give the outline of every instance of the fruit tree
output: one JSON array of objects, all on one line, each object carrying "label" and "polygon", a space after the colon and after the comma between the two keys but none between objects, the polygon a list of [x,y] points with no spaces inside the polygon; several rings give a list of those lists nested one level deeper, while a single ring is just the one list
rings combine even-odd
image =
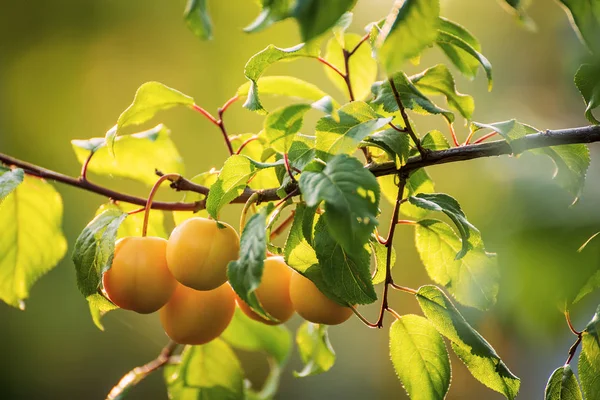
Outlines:
[{"label": "fruit tree", "polygon": [[[102,330],[102,316],[118,308],[141,314],[156,313],[169,340],[157,358],[128,372],[108,393],[106,399],[122,399],[151,373],[161,369],[170,399],[274,399],[293,346],[287,322],[296,314],[302,321],[296,332],[297,349],[304,365],[297,378],[326,373],[336,360],[328,335],[329,327],[352,319],[388,338],[391,365],[410,399],[445,399],[451,391],[452,364],[462,363],[476,381],[509,399],[517,398],[522,381],[497,349],[476,330],[471,316],[494,307],[500,292],[512,290],[502,285],[498,257],[508,257],[501,249],[489,253],[480,230],[472,223],[456,198],[436,190],[428,167],[454,168],[455,164],[486,157],[532,155],[551,159],[556,167],[554,181],[578,202],[592,158],[587,144],[600,141],[600,123],[596,109],[600,104],[600,0],[559,0],[586,55],[573,80],[583,99],[580,110],[590,125],[563,129],[540,129],[512,118],[509,104],[502,122],[474,121],[474,97],[457,91],[458,75],[473,81],[478,73],[492,91],[493,69],[479,40],[466,27],[441,15],[440,0],[389,0],[388,13],[359,30],[351,28],[355,3],[369,0],[259,0],[260,13],[244,30],[249,33],[266,31],[283,20],[296,24],[302,41],[294,47],[278,47],[277,39],[247,60],[238,90],[213,113],[182,88],[151,81],[141,85],[112,128],[101,137],[71,141],[82,170],[78,176],[67,175],[0,152],[0,300],[22,310],[32,285],[65,256],[67,245],[60,226],[64,207],[54,185],[65,185],[99,195],[98,211],[80,224],[81,232],[72,246],[71,258],[82,302],[88,301],[92,321]],[[547,378],[544,399],[600,399],[600,306],[581,328],[571,320],[569,309],[600,287],[600,271],[595,271],[572,298],[566,298],[559,308],[573,337],[572,347],[559,350],[566,361]],[[162,124],[142,131],[167,109],[180,108],[206,119],[221,138],[228,155],[211,170],[187,176],[169,130]],[[338,93],[332,94],[299,77],[268,74],[271,65],[303,59],[320,64]],[[213,28],[207,0],[188,0],[183,19],[193,34],[204,41],[213,38]],[[251,384],[237,356],[239,350],[267,353],[270,371],[263,385]],[[263,119],[260,131],[244,134],[228,131],[227,115],[234,106]],[[91,174],[134,179],[149,186],[147,197],[96,183]],[[534,29],[523,0],[503,0],[500,4],[517,19],[513,29]],[[405,265],[405,240],[398,241],[397,230],[408,230],[423,266]],[[414,288],[403,279],[406,269],[423,267],[430,282]],[[224,221],[223,210],[235,203],[240,205],[239,228]],[[412,303],[414,312],[399,311],[390,300],[392,292]],[[184,193],[180,201],[155,201],[158,190]],[[438,52],[446,62],[423,66],[430,52]],[[198,137],[196,153],[199,158],[213,150]],[[163,215],[172,216],[174,228],[164,235]],[[426,130],[418,126],[427,117],[438,129]],[[418,65],[422,72],[408,75],[407,69]],[[581,248],[595,242],[593,235]]]}]

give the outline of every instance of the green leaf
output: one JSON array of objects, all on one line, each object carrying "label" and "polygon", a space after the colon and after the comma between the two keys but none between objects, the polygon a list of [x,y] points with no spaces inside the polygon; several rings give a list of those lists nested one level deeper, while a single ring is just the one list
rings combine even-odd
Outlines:
[{"label": "green leaf", "polygon": [[259,213],[252,215],[245,226],[240,239],[240,255],[238,260],[231,261],[227,268],[227,273],[230,284],[240,298],[244,301],[256,312],[263,317],[270,320],[274,320],[262,307],[258,298],[254,292],[260,284],[262,277],[267,246],[266,229],[266,213],[264,209]]},{"label": "green leaf", "polygon": [[207,6],[207,0],[188,0],[184,14],[184,18],[189,29],[198,37],[203,40],[212,39],[212,25]]},{"label": "green leaf", "polygon": [[577,31],[582,42],[587,45],[588,49],[593,53],[600,54],[600,3],[595,0],[589,0],[585,1],[579,0],[559,0],[565,7],[565,11],[570,15],[573,28]]},{"label": "green leaf", "polygon": [[446,66],[442,64],[439,64],[426,70],[419,74],[410,77],[411,82],[425,95],[441,95],[445,96],[449,106],[460,113],[465,119],[470,120],[474,111],[474,99],[470,96],[459,93],[456,88],[453,76]]},{"label": "green leaf", "polygon": [[[375,285],[384,282],[385,278],[387,258],[387,252],[388,248],[384,245],[379,242],[375,237],[371,237],[370,244],[371,250],[374,256],[375,264],[375,273],[372,278],[372,283]],[[393,268],[395,264],[396,260],[396,251],[392,245],[391,252],[392,250],[391,258],[390,267]]]},{"label": "green leaf", "polygon": [[115,139],[124,127],[132,125],[138,125],[146,122],[153,118],[157,112],[181,105],[186,106],[192,106],[194,103],[194,99],[176,90],[157,82],[147,82],[140,86],[136,92],[132,104],[119,116],[115,128],[108,131],[105,138],[107,147],[112,151]]},{"label": "green leaf", "polygon": [[248,89],[248,96],[246,101],[243,106],[249,110],[258,112],[260,114],[266,114],[267,112],[262,105],[259,98],[258,89],[258,80],[267,68],[278,61],[290,61],[300,57],[318,57],[319,49],[318,45],[307,45],[303,43],[290,48],[279,48],[273,45],[270,45],[260,52],[251,57],[245,66],[244,73],[246,78],[250,80],[250,86]]},{"label": "green leaf", "polygon": [[346,31],[350,26],[352,22],[353,18],[353,12],[345,12],[331,29],[332,32],[335,38],[338,42],[340,46],[345,47],[345,35]]},{"label": "green leaf", "polygon": [[474,79],[480,65],[484,68],[488,81],[488,90],[491,90],[493,82],[492,77],[492,66],[485,56],[481,52],[481,46],[478,40],[467,30],[462,26],[452,21],[440,17],[440,21],[436,43],[463,75],[470,79]]},{"label": "green leaf", "polygon": [[235,348],[247,351],[264,352],[275,359],[280,366],[283,366],[288,360],[292,347],[291,333],[284,325],[272,326],[253,320],[248,317],[237,307],[234,316],[230,324],[220,337]]},{"label": "green leaf", "polygon": [[296,135],[300,130],[302,126],[304,114],[312,107],[307,104],[296,104],[282,107],[270,113],[264,120],[264,128],[265,134],[272,148],[279,152],[284,153],[288,152]]},{"label": "green leaf", "polygon": [[283,325],[275,326],[270,326],[260,322],[252,320],[248,317],[237,307],[234,316],[229,325],[220,337],[235,348],[246,351],[263,352],[276,362],[269,362],[271,370],[260,392],[256,393],[247,387],[247,400],[255,397],[262,400],[273,398],[278,389],[281,372],[289,357],[292,347],[292,342],[291,335],[288,329]]},{"label": "green leaf", "polygon": [[[217,181],[219,172],[213,169],[211,170],[197,175],[190,179],[191,182],[208,187],[210,187]],[[191,211],[173,211],[173,219],[176,226],[188,219],[197,216],[208,218],[208,212],[205,210],[201,210],[195,213]],[[195,192],[190,192],[186,191],[183,196],[182,201],[187,202],[195,202],[203,200],[207,197],[206,196]],[[149,220],[152,221],[152,216]]]},{"label": "green leaf", "polygon": [[291,267],[312,281],[323,294],[340,304],[346,305],[345,301],[336,296],[332,289],[326,282],[323,276],[322,268],[318,260],[317,255],[311,244],[314,242],[313,235],[315,220],[319,220],[319,214],[315,213],[317,207],[307,207],[302,203],[297,206],[295,211],[294,220],[284,247],[284,255],[286,263]]},{"label": "green leaf", "polygon": [[94,218],[84,229],[77,239],[73,250],[72,259],[75,265],[77,278],[77,283],[80,290],[85,297],[92,295],[97,293],[101,283],[103,274],[110,268],[113,260],[115,243],[119,227],[128,215],[124,212],[118,209],[108,209]]},{"label": "green leaf", "polygon": [[438,331],[452,342],[452,348],[474,377],[486,386],[502,394],[510,400],[516,398],[520,385],[519,378],[512,374],[493,348],[480,334],[471,327],[445,294],[435,286],[428,285],[420,287],[417,294],[418,302],[425,315]]},{"label": "green leaf", "polygon": [[[142,229],[144,218],[144,212],[137,212],[127,217],[120,225],[117,234],[116,239],[118,239],[129,236],[134,236],[138,237],[142,236]],[[167,239],[169,235],[167,233],[164,226],[164,212],[162,211],[153,209],[150,212],[147,228],[147,236],[152,237],[159,237]],[[137,206],[126,203],[118,203],[110,202],[100,206],[96,212],[96,217],[107,210],[116,210],[122,213],[128,213],[132,211],[139,210],[141,206]]]},{"label": "green leaf", "polygon": [[96,293],[89,296],[87,298],[91,316],[94,323],[98,329],[104,331],[104,327],[101,322],[101,318],[108,312],[120,308],[115,305],[109,300],[101,294]]},{"label": "green leaf", "polygon": [[[299,134],[296,134],[288,152],[288,161],[293,168],[303,171],[308,164],[315,159],[316,153],[315,147],[316,141],[316,137]],[[288,174],[286,173],[284,167],[279,171],[281,171],[283,177],[281,180],[281,187],[284,188],[292,182]]]},{"label": "green leaf", "polygon": [[598,364],[594,365],[586,356],[582,351],[579,356],[578,369],[581,386],[586,399],[594,399],[599,392],[600,388],[600,368],[598,368]]},{"label": "green leaf", "polygon": [[488,309],[496,303],[497,296],[499,289],[499,273],[496,259],[485,251],[479,235],[474,233],[470,240],[474,247],[462,258],[458,261],[455,256],[462,246],[460,240],[449,225],[441,221],[433,220],[423,220],[416,225],[415,236],[416,248],[430,278],[438,284],[446,286],[449,292],[462,304],[484,310]]},{"label": "green leaf", "polygon": [[392,323],[390,330],[390,356],[396,372],[405,389],[412,400],[425,400],[444,399],[449,389],[451,377],[451,368],[447,349],[441,336],[430,322],[425,318],[415,315],[405,315]]},{"label": "green leaf", "polygon": [[403,2],[395,2],[377,38],[378,58],[389,76],[402,69],[406,61],[419,56],[421,52],[431,45],[436,40],[440,9],[439,0],[407,0]]},{"label": "green leaf", "polygon": [[117,176],[137,180],[152,186],[158,178],[155,172],[157,170],[167,173],[184,173],[184,165],[181,157],[171,138],[169,129],[161,124],[150,130],[130,135],[115,138],[113,149],[115,155],[109,154],[109,149],[103,139],[97,138],[86,140],[71,140],[72,146],[78,160],[82,165],[90,155],[90,149],[93,145],[93,155],[88,165],[88,171],[101,175]]},{"label": "green leaf", "polygon": [[302,171],[315,157],[316,153],[315,147],[316,143],[316,137],[297,134],[289,149],[288,158],[290,165]]},{"label": "green leaf", "polygon": [[[350,81],[353,91],[354,98],[358,100],[366,98],[370,93],[371,84],[377,79],[377,62],[371,55],[371,50],[367,44],[362,44],[353,55],[349,58]],[[324,59],[345,73],[345,66],[344,51],[350,52],[361,42],[362,38],[359,34],[344,34],[344,48],[340,44],[338,39],[335,36],[328,41],[325,52]],[[337,73],[329,67],[324,65],[325,72],[328,77],[342,93],[349,97],[348,87],[344,79]]]},{"label": "green leaf", "polygon": [[329,340],[328,330],[328,326],[315,324],[305,321],[298,329],[296,335],[296,341],[300,355],[304,364],[304,368],[298,372],[294,371],[294,377],[304,377],[321,374],[328,371],[334,365],[335,359],[335,353]]},{"label": "green leaf", "polygon": [[386,151],[393,160],[397,156],[401,166],[404,164],[408,158],[411,142],[408,134],[399,132],[393,129],[387,129],[385,130],[376,132],[365,139],[365,143],[374,145]]},{"label": "green leaf", "polygon": [[322,159],[327,160],[337,154],[352,154],[360,142],[362,140],[372,132],[381,128],[391,121],[391,118],[381,118],[368,104],[361,101],[355,101],[345,105],[338,110],[339,120],[333,116],[327,116],[320,119],[316,125],[316,134],[317,140],[316,145],[317,153]]},{"label": "green leaf", "polygon": [[421,140],[421,145],[426,149],[433,151],[445,150],[450,148],[450,144],[444,135],[438,130],[432,130],[425,135]]},{"label": "green leaf", "polygon": [[222,339],[216,339],[208,343],[200,346],[186,346],[181,356],[181,362],[174,364],[167,364],[164,371],[164,377],[170,399],[190,400],[194,399],[211,400],[235,400],[244,398],[244,375],[242,367],[233,350]]},{"label": "green leaf", "polygon": [[216,181],[210,188],[206,203],[206,208],[208,212],[214,219],[218,219],[218,214],[222,207],[228,204],[237,197],[242,194],[248,182],[255,173],[256,168],[252,162],[247,157],[240,155],[233,155],[228,158],[220,172]]},{"label": "green leaf", "polygon": [[418,207],[428,210],[442,212],[448,216],[453,221],[457,228],[462,240],[462,246],[456,255],[455,259],[458,260],[464,257],[470,249],[474,247],[469,239],[473,233],[478,239],[479,235],[478,230],[468,221],[458,202],[452,197],[446,194],[438,193],[421,193],[414,196],[409,196],[410,203]]},{"label": "green leaf", "polygon": [[4,198],[5,198],[19,186],[24,180],[25,175],[23,169],[15,168],[17,169],[7,171],[0,169],[0,205]]},{"label": "green leaf", "polygon": [[297,0],[290,14],[297,20],[299,25],[302,39],[304,42],[308,42],[332,28],[345,13],[354,7],[356,0],[329,0],[325,2],[318,0]]},{"label": "green leaf", "polygon": [[[252,189],[261,189],[278,186],[280,182],[277,175],[277,171],[275,167],[280,166],[284,170],[284,162],[276,153],[269,143],[263,130],[256,134],[249,133],[233,136],[231,142],[232,146],[235,152],[241,149],[240,154],[249,158],[253,166],[257,168],[256,174],[252,176],[251,180],[248,183],[248,187]],[[256,139],[249,142],[242,149],[242,144],[252,138]],[[260,162],[255,161],[260,160]]]},{"label": "green leaf", "polygon": [[600,391],[600,305],[597,310],[592,319],[588,324],[582,335],[582,343],[578,366],[580,381],[586,399],[595,399]]},{"label": "green leaf", "polygon": [[25,176],[20,184],[16,186],[21,177],[18,169],[0,174],[2,197],[0,204],[0,261],[0,299],[10,305],[24,310],[24,301],[29,295],[30,289],[37,280],[56,265],[63,257],[68,246],[61,230],[63,206],[61,197],[51,184],[39,178]]},{"label": "green leaf", "polygon": [[569,364],[556,369],[552,374],[546,386],[544,398],[546,400],[583,400],[582,393],[576,378]]},{"label": "green leaf", "polygon": [[299,185],[307,205],[312,208],[323,202],[325,211],[323,218],[330,233],[337,243],[347,252],[360,251],[363,246],[369,239],[373,230],[377,224],[377,219],[380,191],[376,178],[355,158],[343,154],[333,157],[326,166],[316,162],[311,163],[306,167],[299,180]]},{"label": "green leaf", "polygon": [[579,68],[575,75],[574,81],[586,104],[585,117],[593,124],[600,124],[600,121],[593,115],[592,111],[600,105],[600,65],[582,64]]},{"label": "green leaf", "polygon": [[573,305],[578,302],[586,296],[591,293],[600,288],[600,270],[598,270],[588,279],[584,285],[580,290],[573,301]]},{"label": "green leaf", "polygon": [[[295,270],[302,273],[309,269],[312,265],[319,264],[316,253],[307,240],[303,231],[303,227],[305,222],[305,218],[314,218],[314,211],[312,212],[303,204],[298,204],[295,210],[294,219],[284,247],[284,255],[286,263]],[[313,230],[311,225],[310,231]]]},{"label": "green leaf", "polygon": [[[408,78],[403,72],[398,72],[392,76],[395,88],[397,89],[401,102],[406,109],[410,109],[421,114],[441,114],[450,122],[454,122],[454,114],[446,110],[439,107],[423,94]],[[391,113],[395,112],[399,110],[398,104],[392,89],[388,80],[373,83],[371,90],[372,90],[374,97],[372,104],[381,104],[384,110]]]},{"label": "green leaf", "polygon": [[255,33],[263,30],[275,23],[283,20],[289,17],[289,13],[292,0],[257,0],[261,7],[261,11],[254,21],[244,28],[244,31],[248,33]]},{"label": "green leaf", "polygon": [[553,161],[556,167],[554,178],[561,187],[566,190],[574,196],[576,202],[582,193],[585,182],[586,174],[591,162],[589,148],[584,144],[572,144],[570,145],[555,146],[531,150],[536,154],[544,154],[550,157]]},{"label": "green leaf", "polygon": [[[585,144],[574,144],[570,145],[555,146],[528,150],[534,154],[550,156],[556,166],[556,170],[554,176],[560,186],[571,193],[575,198],[575,203],[582,192],[585,181],[585,177],[590,163],[590,157],[589,150]],[[530,134],[536,134],[540,132],[533,127],[519,122],[513,119],[508,121],[500,122],[489,124],[484,124],[475,122],[471,124],[471,130],[476,131],[480,129],[490,129],[495,131],[502,135],[511,146],[515,155],[521,153],[525,150],[520,146],[520,139]]]},{"label": "green leaf", "polygon": [[327,210],[315,225],[315,232],[314,245],[322,276],[326,284],[334,294],[346,304],[350,305],[361,304],[369,304],[376,301],[377,297],[371,280],[370,267],[370,255],[365,246],[357,244],[351,251],[345,250],[330,233],[331,229],[327,216]]},{"label": "green leaf", "polygon": [[476,122],[471,123],[471,131],[476,132],[481,129],[489,129],[495,131],[499,134],[511,145],[512,149],[515,154],[522,152],[522,149],[513,147],[515,141],[525,136],[528,132],[528,127],[514,119],[488,124]]},{"label": "green leaf", "polygon": [[[267,76],[258,78],[257,84],[260,88],[261,95],[275,95],[284,96],[304,100],[317,101],[328,95],[315,85],[295,77],[287,76]],[[237,95],[241,97],[247,97],[251,87],[251,82],[246,82],[238,88]]]}]

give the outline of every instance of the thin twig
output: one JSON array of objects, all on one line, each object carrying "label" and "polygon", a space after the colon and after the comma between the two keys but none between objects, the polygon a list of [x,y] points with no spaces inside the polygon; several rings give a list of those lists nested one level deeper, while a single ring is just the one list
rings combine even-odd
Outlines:
[{"label": "thin twig", "polygon": [[481,143],[489,138],[490,138],[496,135],[498,133],[495,131],[492,132],[487,134],[474,141],[473,144],[477,144]]},{"label": "thin twig", "polygon": [[111,390],[105,400],[115,400],[122,397],[122,395],[140,382],[153,372],[159,369],[169,362],[170,358],[176,350],[179,345],[173,341],[170,341],[162,350],[156,359],[142,366],[135,368],[121,378],[121,379]]},{"label": "thin twig", "polygon": [[233,148],[229,137],[226,130],[223,120],[223,114],[229,106],[240,98],[236,95],[228,100],[223,106],[218,109],[218,113],[219,119],[215,118],[212,114],[198,105],[193,103],[192,108],[197,111],[203,115],[219,128],[222,134],[230,155],[234,154]]},{"label": "thin twig", "polygon": [[161,184],[166,180],[174,180],[182,178],[180,174],[162,174],[155,183],[152,188],[148,197],[147,202],[145,209],[144,218],[142,228],[142,237],[145,237],[147,234],[147,227],[148,225],[150,212],[153,200],[156,193]]},{"label": "thin twig", "polygon": [[87,173],[89,164],[94,154],[94,151],[90,151],[90,153],[82,165],[82,166],[79,179],[84,182],[87,181]]},{"label": "thin twig", "polygon": [[411,220],[399,220],[398,219],[397,224],[412,225],[418,224],[417,223],[417,221]]},{"label": "thin twig", "polygon": [[351,82],[350,75],[350,69],[349,62],[351,54],[347,51],[348,50],[343,49],[344,64],[345,72],[343,76],[345,82],[349,93],[350,101],[354,101],[355,99]]},{"label": "thin twig", "polygon": [[143,207],[127,212],[128,215],[132,215],[137,214],[143,212],[144,212],[148,209],[146,207]]},{"label": "thin twig", "polygon": [[422,158],[426,158],[427,152],[422,146],[420,140],[417,136],[413,129],[407,114],[404,106],[401,100],[400,95],[393,81],[393,78],[389,78],[388,81],[392,90],[395,99],[404,122],[407,132],[411,137],[417,148]]},{"label": "thin twig", "polygon": [[250,143],[254,141],[259,139],[259,137],[255,135],[253,135],[253,136],[249,138],[242,143],[238,149],[236,153],[237,154],[239,155],[244,148]]},{"label": "thin twig", "polygon": [[405,292],[411,294],[415,295],[419,292],[417,290],[407,287],[398,285],[392,282],[391,281],[390,285],[392,288],[397,290]]},{"label": "thin twig", "polygon": [[212,123],[218,126],[218,122],[216,118],[209,112],[203,108],[196,104],[193,104],[192,107],[194,110],[198,112],[204,116]]},{"label": "thin twig", "polygon": [[388,125],[395,130],[402,133],[406,133],[408,132],[406,128],[400,128],[396,125],[391,122],[389,122]]},{"label": "thin twig", "polygon": [[583,333],[575,329],[570,318],[570,312],[567,310],[565,310],[565,318],[568,326],[572,333],[577,336],[581,336],[582,334]]},{"label": "thin twig", "polygon": [[296,180],[294,176],[293,175],[291,167],[289,161],[288,154],[284,152],[283,156],[285,167],[288,175],[293,183],[296,183]]},{"label": "thin twig", "polygon": [[280,223],[278,227],[271,231],[270,236],[270,240],[272,240],[282,233],[287,227],[289,224],[293,222],[295,214],[295,210],[290,213],[290,215],[281,223]]},{"label": "thin twig", "polygon": [[395,223],[398,219],[399,211],[408,175],[399,175],[400,180],[394,209],[390,224],[389,230],[385,245],[387,249],[386,258],[386,266],[382,300],[379,317],[377,321],[377,325],[380,329],[383,325],[384,313],[387,308],[388,310],[388,294],[389,286],[393,281],[391,274],[391,263],[393,248],[393,240],[395,231],[397,224]]},{"label": "thin twig", "polygon": [[361,46],[364,43],[369,39],[370,35],[370,33],[366,33],[361,39],[355,46],[352,50],[348,52],[348,57],[352,56]]},{"label": "thin twig", "polygon": [[240,233],[242,233],[244,229],[246,224],[247,214],[251,206],[258,202],[259,195],[256,191],[247,201],[244,205],[244,206],[240,215],[239,230]]},{"label": "thin twig", "polygon": [[345,79],[345,75],[342,71],[332,64],[323,58],[321,57],[317,57],[316,59],[320,62],[325,65],[331,69],[340,76],[344,79]]},{"label": "thin twig", "polygon": [[223,106],[218,109],[219,118],[222,119],[222,116],[225,111],[235,102],[238,100],[239,100],[239,96],[237,94],[225,102]]},{"label": "thin twig", "polygon": [[367,326],[371,328],[379,328],[378,324],[369,322],[357,309],[355,306],[350,306],[350,307],[356,316]]},{"label": "thin twig", "polygon": [[299,193],[299,189],[295,189],[295,190],[289,193],[276,204],[275,207],[276,208],[283,204],[287,201],[294,196]]},{"label": "thin twig", "polygon": [[452,123],[448,123],[448,125],[451,135],[453,142],[456,147],[460,145],[455,131]]},{"label": "thin twig", "polygon": [[582,334],[580,334],[577,339],[575,343],[571,346],[568,353],[568,357],[565,363],[565,365],[569,365],[572,360],[578,348],[582,341]]},{"label": "thin twig", "polygon": [[386,311],[393,315],[396,318],[394,319],[400,320],[401,318],[401,316],[394,310],[388,307],[387,309],[386,307]]},{"label": "thin twig", "polygon": [[[223,138],[225,142],[230,155],[234,155],[234,151],[229,137],[222,118],[221,116],[217,122],[217,126],[218,126],[223,136]],[[220,116],[222,115],[222,111],[220,108],[219,110],[219,114]]]},{"label": "thin twig", "polygon": [[380,235],[376,227],[375,229],[375,235],[377,240],[380,244],[385,245],[387,242],[387,240]]},{"label": "thin twig", "polygon": [[462,145],[462,146],[469,145],[472,138],[475,132],[475,130],[470,130],[470,132],[465,141]]}]

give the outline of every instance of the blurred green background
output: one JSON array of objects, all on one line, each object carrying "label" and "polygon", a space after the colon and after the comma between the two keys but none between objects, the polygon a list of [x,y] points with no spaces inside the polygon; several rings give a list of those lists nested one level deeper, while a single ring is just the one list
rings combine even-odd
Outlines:
[{"label": "blurred green background", "polygon": [[[248,58],[268,45],[291,46],[300,41],[296,26],[290,20],[253,36],[240,30],[259,12],[253,2],[247,0],[209,1],[215,28],[215,40],[202,43],[188,31],[181,17],[186,1],[0,0],[0,151],[67,174],[77,175],[79,171],[69,140],[103,136],[130,103],[138,86],[153,79],[187,93],[206,109],[215,110],[244,82],[243,67]],[[563,364],[573,339],[559,310],[560,299],[573,295],[599,264],[600,239],[579,255],[575,250],[593,233],[600,229],[598,146],[591,145],[592,161],[584,194],[579,204],[569,208],[572,198],[552,182],[553,166],[549,160],[529,155],[479,160],[429,168],[438,190],[458,198],[471,221],[482,231],[488,250],[498,252],[502,281],[499,303],[487,314],[465,309],[468,318],[496,348],[514,373],[522,378],[521,399],[540,398],[550,371]],[[96,329],[89,316],[87,304],[76,288],[74,268],[69,255],[33,287],[25,312],[0,304],[0,399],[101,399],[126,371],[155,357],[166,340],[155,315],[141,316],[119,310],[105,317],[105,333]],[[489,122],[515,118],[541,129],[587,125],[583,115],[584,106],[571,80],[584,51],[557,2],[535,1],[529,12],[539,28],[536,34],[523,29],[494,1],[444,0],[443,15],[467,26],[479,39],[495,70],[495,89],[488,94],[483,75],[471,83],[457,76],[459,90],[476,96],[476,121]],[[387,330],[368,330],[356,319],[330,330],[338,361],[327,375],[295,380],[290,371],[301,366],[295,354],[282,382],[279,399],[362,398],[390,399],[406,397],[389,361]],[[156,118],[171,128],[189,176],[221,165],[227,153],[219,132],[202,117],[187,110],[171,110]],[[74,240],[105,199],[61,185],[56,186],[65,199],[64,230],[72,250]],[[411,227],[399,227],[396,241],[399,255],[395,273],[396,281],[412,287],[429,282],[414,250]],[[500,399],[499,395],[483,387],[454,359],[454,375],[448,399]],[[317,62],[303,60],[273,66],[267,74],[292,74],[314,83],[341,99]],[[352,28],[356,32],[387,13],[392,0],[359,0]],[[225,116],[230,133],[259,132],[262,118],[235,104]],[[158,373],[131,392],[132,399],[165,399],[166,393]],[[596,293],[573,309],[572,316],[576,326],[582,329],[599,301]],[[250,377],[257,382],[264,378],[266,363],[264,359],[241,355]],[[94,176],[94,180],[141,196],[149,190],[138,184]],[[392,306],[402,312],[418,312],[416,302],[407,295],[393,293]],[[420,66],[408,66],[411,74],[445,60],[434,48],[425,54]],[[440,117],[415,118],[421,132],[434,128],[446,130]],[[234,223],[241,208],[232,205],[224,218]],[[173,200],[181,197],[164,189],[160,197]],[[363,310],[371,319],[376,316],[376,306]],[[459,122],[457,132],[463,140],[467,131]],[[294,329],[299,322],[296,318],[289,325]]]}]

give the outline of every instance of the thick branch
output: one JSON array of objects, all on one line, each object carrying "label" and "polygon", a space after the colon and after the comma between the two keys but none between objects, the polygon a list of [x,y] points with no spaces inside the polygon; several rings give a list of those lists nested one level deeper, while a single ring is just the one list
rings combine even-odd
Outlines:
[{"label": "thick branch", "polygon": [[[584,127],[557,130],[549,130],[535,134],[529,135],[514,141],[512,147],[504,140],[458,147],[445,150],[429,152],[425,160],[419,156],[411,157],[401,169],[405,172],[411,172],[420,168],[435,165],[503,155],[513,154],[513,149],[517,149],[521,152],[533,149],[560,145],[593,143],[600,141],[600,126],[588,126]],[[396,168],[394,162],[388,162],[370,167],[371,172],[376,176],[390,175],[396,172]]]},{"label": "thick branch", "polygon": [[[570,144],[582,144],[600,141],[600,126],[588,126],[584,127],[557,130],[549,130],[535,134],[513,141],[512,147],[505,140],[462,146],[440,151],[429,151],[425,159],[420,156],[411,157],[398,171],[394,162],[388,162],[380,164],[368,165],[369,170],[376,176],[392,175],[400,172],[406,174],[421,168],[435,165],[503,155],[513,154],[515,148],[520,152],[531,149]],[[59,182],[105,196],[112,199],[142,206],[146,206],[146,199],[121,193],[79,178],[75,178],[28,163],[0,153],[0,162],[6,165],[13,165],[24,169],[26,173]],[[205,208],[205,201],[199,201],[194,203],[172,202],[153,202],[152,209],[187,211],[195,211]],[[259,195],[258,202],[275,201],[280,199],[277,193],[278,188],[265,189],[256,191],[248,188],[232,203],[244,203],[257,191]],[[177,190],[190,191],[206,195],[210,190],[205,186],[199,185],[184,179],[172,183],[172,187]],[[298,189],[297,184],[291,183],[286,189],[286,193],[292,193]]]},{"label": "thick branch", "polygon": [[[107,197],[116,201],[121,201],[142,206],[146,205],[147,199],[118,192],[110,189],[90,182],[86,179],[77,178],[69,176],[50,170],[38,166],[0,153],[0,162],[6,165],[22,168],[28,174],[63,183],[72,186]],[[179,202],[153,202],[152,209],[184,211],[192,211],[202,209],[204,205],[202,202],[189,203]],[[199,188],[198,185],[193,185],[193,191],[208,193],[208,188]],[[187,182],[192,182],[186,181],[181,183],[182,187],[187,188]]]}]

